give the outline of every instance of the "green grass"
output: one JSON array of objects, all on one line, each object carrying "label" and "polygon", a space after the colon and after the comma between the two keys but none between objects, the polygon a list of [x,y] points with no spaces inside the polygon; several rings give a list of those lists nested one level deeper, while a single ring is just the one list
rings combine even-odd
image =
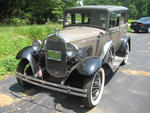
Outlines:
[{"label": "green grass", "polygon": [[32,45],[32,41],[35,39],[37,39],[44,40],[48,34],[54,33],[56,29],[62,29],[62,25],[57,24],[54,24],[50,25],[41,25],[23,26],[18,26],[4,27],[0,27],[0,79],[4,78],[4,74],[5,75],[11,72],[14,72],[18,63],[18,62],[15,58],[18,52],[23,48],[27,46],[28,46]]},{"label": "green grass", "polygon": [[135,22],[137,20],[131,19],[129,19],[128,22],[128,24],[131,24],[131,22]]},{"label": "green grass", "polygon": [[[135,22],[137,20],[130,19],[129,18],[128,23],[129,24],[131,24],[131,22]],[[133,32],[130,28],[130,26],[128,24],[128,33],[129,32]]]}]

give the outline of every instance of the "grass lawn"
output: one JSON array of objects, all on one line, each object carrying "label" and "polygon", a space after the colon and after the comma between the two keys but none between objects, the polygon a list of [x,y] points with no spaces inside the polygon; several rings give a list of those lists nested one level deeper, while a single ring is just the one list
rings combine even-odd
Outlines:
[{"label": "grass lawn", "polygon": [[4,76],[10,72],[14,72],[18,63],[18,62],[15,58],[18,52],[23,48],[27,46],[32,45],[32,41],[35,39],[39,39],[41,40],[45,39],[48,34],[54,33],[56,29],[62,29],[62,25],[57,24],[54,24],[50,25],[41,25],[23,26],[18,26],[4,27],[0,27],[0,79],[2,79],[6,77]]},{"label": "grass lawn", "polygon": [[128,22],[129,26],[128,24],[128,32],[132,32],[132,29],[131,31],[130,26],[131,22],[135,22],[137,20],[129,19]]}]

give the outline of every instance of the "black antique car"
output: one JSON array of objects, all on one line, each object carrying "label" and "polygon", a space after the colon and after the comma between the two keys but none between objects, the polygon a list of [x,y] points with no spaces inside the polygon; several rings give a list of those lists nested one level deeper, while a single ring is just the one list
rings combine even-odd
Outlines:
[{"label": "black antique car", "polygon": [[135,22],[132,22],[130,28],[134,30],[135,32],[139,32],[142,31],[150,33],[150,17],[144,17],[139,19]]},{"label": "black antique car", "polygon": [[52,90],[58,91],[64,93],[83,97],[86,106],[91,108],[97,105],[101,98],[103,92],[105,80],[105,76],[109,75],[108,72],[114,72],[122,64],[126,64],[127,62],[131,44],[130,41],[130,37],[126,35],[128,23],[128,9],[124,7],[120,6],[85,6],[81,7],[76,7],[68,9],[64,11],[64,21],[63,25],[64,29],[61,31],[56,31],[56,33],[48,35],[43,42],[39,40],[35,40],[32,45],[27,47],[23,49],[17,54],[16,58],[21,60],[18,65],[16,75],[17,80],[20,85],[26,88],[34,87],[35,85]]}]

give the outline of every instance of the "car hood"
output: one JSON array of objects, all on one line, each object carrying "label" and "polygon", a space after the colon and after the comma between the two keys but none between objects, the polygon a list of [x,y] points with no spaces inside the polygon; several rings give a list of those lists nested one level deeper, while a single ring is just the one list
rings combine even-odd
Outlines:
[{"label": "car hood", "polygon": [[101,29],[92,27],[74,26],[76,27],[67,27],[62,30],[59,34],[62,35],[66,42],[73,42],[86,39],[90,38],[94,36],[98,36],[100,32],[106,33],[105,32],[105,31]]}]

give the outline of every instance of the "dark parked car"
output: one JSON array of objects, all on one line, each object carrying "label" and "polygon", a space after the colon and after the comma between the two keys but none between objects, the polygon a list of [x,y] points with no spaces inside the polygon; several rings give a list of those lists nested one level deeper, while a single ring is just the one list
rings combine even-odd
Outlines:
[{"label": "dark parked car", "polygon": [[149,32],[150,34],[150,17],[145,17],[141,18],[135,22],[132,22],[130,28],[134,30],[136,32],[144,31],[145,32]]},{"label": "dark parked car", "polygon": [[104,88],[105,80],[105,76],[109,76],[109,72],[115,72],[118,67],[122,64],[126,64],[127,62],[131,44],[130,41],[130,37],[126,35],[128,24],[128,9],[124,7],[120,6],[85,6],[81,7],[76,7],[65,10],[64,15],[64,29],[53,34],[48,35],[48,37],[42,42],[39,40],[35,40],[32,45],[27,47],[23,49],[18,53],[16,58],[21,60],[17,68],[16,77],[19,84],[26,88],[35,86],[35,85],[52,90],[58,91],[64,93],[83,97],[85,101],[85,105],[91,108],[97,105],[101,98]]}]

